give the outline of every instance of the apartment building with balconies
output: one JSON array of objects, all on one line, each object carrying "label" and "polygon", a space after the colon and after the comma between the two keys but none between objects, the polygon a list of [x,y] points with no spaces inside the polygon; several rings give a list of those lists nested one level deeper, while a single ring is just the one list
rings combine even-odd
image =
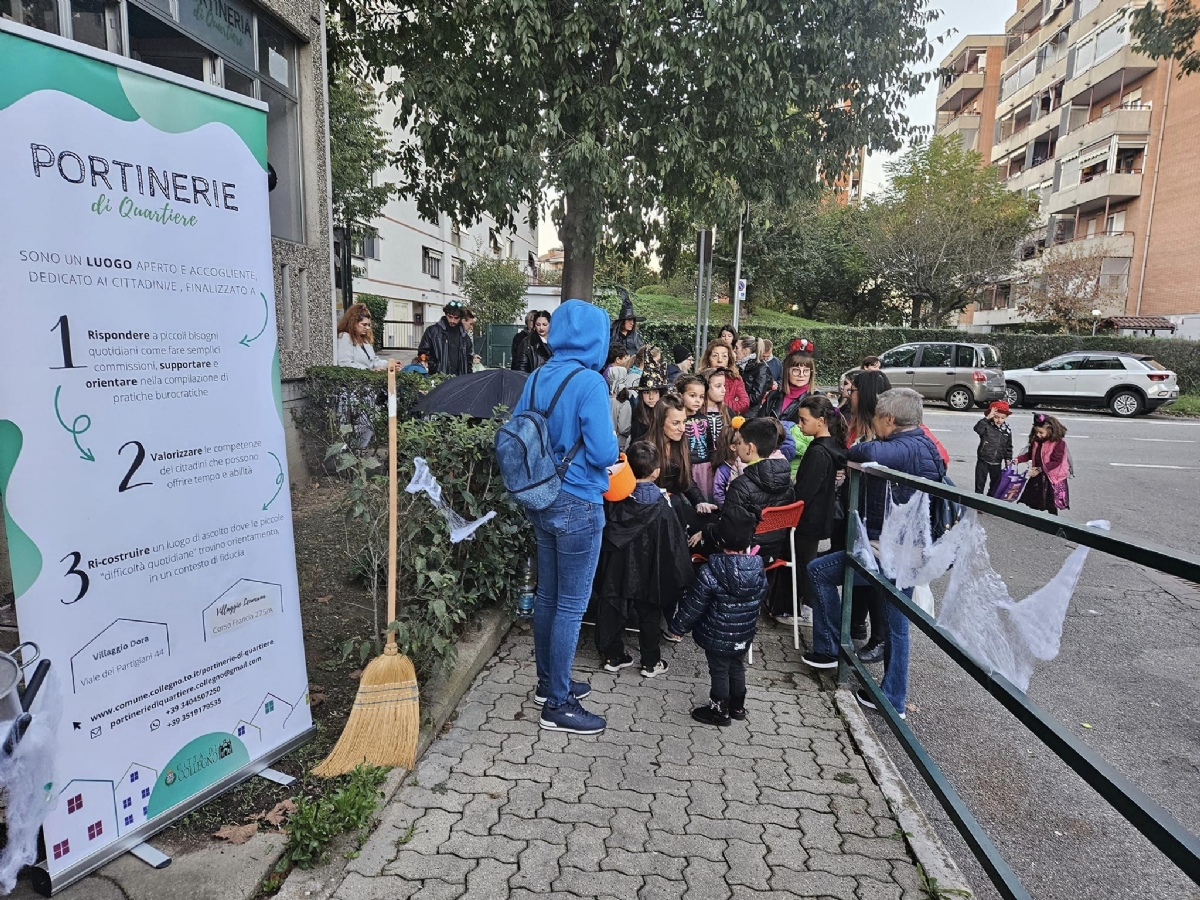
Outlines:
[{"label": "apartment building with balconies", "polygon": [[1027,321],[1018,309],[1022,280],[1035,276],[1037,259],[1050,260],[1067,247],[1092,249],[1102,256],[1101,275],[1121,299],[1111,313],[1134,315],[1177,315],[1200,312],[1200,276],[1188,262],[1200,249],[1200,224],[1194,212],[1200,176],[1200,79],[1175,80],[1173,65],[1136,52],[1128,21],[1139,0],[1025,0],[1007,21],[992,157],[1009,187],[1037,198],[1043,223],[1018,250],[1020,262],[1011,285],[999,285],[959,321],[975,331],[1018,326]]},{"label": "apartment building with balconies", "polygon": [[1005,55],[1005,37],[1001,35],[969,35],[962,40],[942,62],[937,105],[936,133],[941,136],[958,136],[964,149],[980,152],[985,164],[991,161],[996,108],[1000,93],[1001,65]]}]

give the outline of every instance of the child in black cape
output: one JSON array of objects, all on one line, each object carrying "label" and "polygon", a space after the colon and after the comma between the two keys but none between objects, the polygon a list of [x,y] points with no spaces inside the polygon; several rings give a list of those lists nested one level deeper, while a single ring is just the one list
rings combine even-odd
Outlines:
[{"label": "child in black cape", "polygon": [[655,482],[661,472],[657,446],[644,440],[632,444],[625,455],[638,484],[630,498],[617,502],[605,502],[605,526],[593,592],[597,605],[595,640],[605,670],[614,673],[633,664],[633,659],[624,652],[622,635],[631,610],[638,620],[641,674],[652,678],[667,671],[668,665],[660,656],[661,618],[673,615],[679,593],[691,585],[693,576],[686,536],[680,521]]}]

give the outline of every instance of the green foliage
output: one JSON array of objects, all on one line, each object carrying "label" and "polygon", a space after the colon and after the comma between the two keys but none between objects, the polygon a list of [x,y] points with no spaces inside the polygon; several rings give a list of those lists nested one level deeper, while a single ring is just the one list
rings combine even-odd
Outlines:
[{"label": "green foliage", "polygon": [[[1182,393],[1177,401],[1169,406],[1162,408],[1162,411],[1166,413],[1184,416],[1200,417],[1200,393]],[[1197,390],[1194,384],[1192,390]]]},{"label": "green foliage", "polygon": [[302,869],[310,869],[324,862],[327,857],[329,845],[333,839],[344,833],[364,831],[370,823],[381,798],[380,787],[386,778],[387,770],[362,764],[340,779],[339,785],[332,793],[320,798],[301,796],[295,798],[295,809],[289,818],[288,837],[276,871],[285,870],[290,864]]},{"label": "green foliage", "polygon": [[1014,247],[1033,229],[1036,220],[1035,205],[1021,194],[1007,189],[994,166],[982,166],[979,153],[965,150],[956,138],[935,137],[931,142],[916,144],[886,168],[892,183],[880,199],[868,201],[864,208],[868,219],[859,244],[869,270],[899,296],[912,300],[912,323],[944,324],[949,315],[973,302],[981,288],[1005,279],[1015,268]]},{"label": "green foliage", "polygon": [[1134,11],[1131,21],[1131,30],[1139,51],[1156,58],[1172,58],[1180,63],[1178,75],[1182,77],[1200,71],[1200,50],[1196,46],[1196,38],[1200,31],[1200,13],[1191,0],[1170,0],[1162,5],[1148,2],[1142,7]]},{"label": "green foliage", "polygon": [[333,220],[339,227],[354,226],[356,231],[375,232],[370,224],[381,212],[396,188],[392,183],[374,184],[373,176],[390,162],[388,133],[376,122],[380,104],[373,88],[345,71],[331,73],[329,89],[330,178]]},{"label": "green foliage", "polygon": [[[1066,352],[1086,349],[1123,351],[1151,355],[1178,375],[1181,392],[1200,392],[1200,355],[1196,342],[1178,339],[1124,337],[1101,334],[1093,338],[1088,334],[973,333],[950,329],[864,328],[819,325],[807,328],[749,327],[743,332],[773,340],[778,352],[792,338],[805,337],[814,341],[817,351],[816,363],[820,385],[833,385],[840,373],[858,365],[864,356],[875,355],[901,344],[916,341],[944,341],[986,343],[999,348],[1003,366],[1008,369],[1029,367]],[[691,347],[695,332],[694,324],[647,322],[639,327],[645,340],[662,347],[683,343]]]},{"label": "green foliage", "polygon": [[471,308],[476,314],[481,324],[513,324],[523,310],[526,286],[525,271],[515,259],[499,259],[484,255],[477,258],[466,268],[462,288]]},{"label": "green foliage", "polygon": [[[382,624],[372,635],[353,637],[342,642],[344,659],[357,652],[362,660],[378,653],[384,625],[395,633],[400,650],[412,659],[422,677],[453,660],[458,632],[482,607],[510,601],[516,595],[519,561],[533,553],[532,528],[505,490],[493,455],[497,421],[474,422],[464,417],[440,415],[412,420],[402,415],[397,428],[399,483],[402,487],[412,478],[414,457],[423,457],[442,487],[442,496],[457,514],[471,521],[494,509],[498,514],[469,540],[451,546],[445,521],[425,496],[399,492],[398,616],[395,622]],[[312,367],[307,371],[311,407],[298,418],[312,445],[323,440],[321,455],[308,449],[307,458],[348,480],[345,509],[350,573],[363,578],[376,598],[386,555],[386,470],[380,465],[386,443],[385,373],[330,367]],[[425,377],[397,375],[401,411],[411,408],[417,391],[429,387]],[[361,417],[373,424],[373,432],[366,446],[347,448],[347,440],[358,436],[350,424]]]},{"label": "green foliage", "polygon": [[936,17],[925,0],[882,0],[849,4],[834,0],[786,0],[773,4],[718,3],[638,6],[607,0],[562,4],[533,0],[430,5],[416,0],[333,0],[329,17],[336,22],[332,48],[387,88],[398,104],[397,122],[406,128],[398,156],[406,181],[401,190],[427,218],[440,211],[466,223],[491,213],[503,226],[513,225],[520,210],[553,204],[553,215],[566,251],[564,291],[579,284],[589,298],[595,248],[602,234],[647,244],[663,227],[667,207],[709,222],[726,203],[797,194],[823,175],[837,177],[861,148],[898,150],[908,123],[902,111],[906,98],[922,89],[932,73],[917,73],[933,56],[926,29]]},{"label": "green foliage", "polygon": [[363,302],[371,312],[373,333],[373,343],[376,350],[382,349],[383,341],[384,320],[387,318],[389,303],[387,299],[378,295],[355,292],[354,299],[358,302]]}]

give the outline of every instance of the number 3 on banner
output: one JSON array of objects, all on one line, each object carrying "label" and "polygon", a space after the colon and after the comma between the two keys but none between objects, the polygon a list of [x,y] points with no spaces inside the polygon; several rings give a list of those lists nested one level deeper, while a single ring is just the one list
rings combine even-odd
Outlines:
[{"label": "number 3 on banner", "polygon": [[59,562],[65,562],[69,559],[73,560],[63,577],[74,575],[78,577],[80,581],[79,591],[73,600],[59,600],[65,605],[70,605],[76,603],[86,595],[90,586],[90,577],[78,567],[82,560],[81,554],[76,551],[72,551],[62,558]]}]

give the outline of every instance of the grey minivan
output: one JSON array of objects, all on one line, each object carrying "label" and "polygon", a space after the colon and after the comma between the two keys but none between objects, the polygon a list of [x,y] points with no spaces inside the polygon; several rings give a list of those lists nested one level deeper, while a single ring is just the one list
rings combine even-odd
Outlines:
[{"label": "grey minivan", "polygon": [[896,347],[881,354],[882,368],[893,387],[912,387],[927,399],[947,402],[951,408],[960,411],[970,409],[973,405],[984,408],[991,402],[1005,398],[1005,380],[998,349],[990,345],[961,343],[917,342]]}]

